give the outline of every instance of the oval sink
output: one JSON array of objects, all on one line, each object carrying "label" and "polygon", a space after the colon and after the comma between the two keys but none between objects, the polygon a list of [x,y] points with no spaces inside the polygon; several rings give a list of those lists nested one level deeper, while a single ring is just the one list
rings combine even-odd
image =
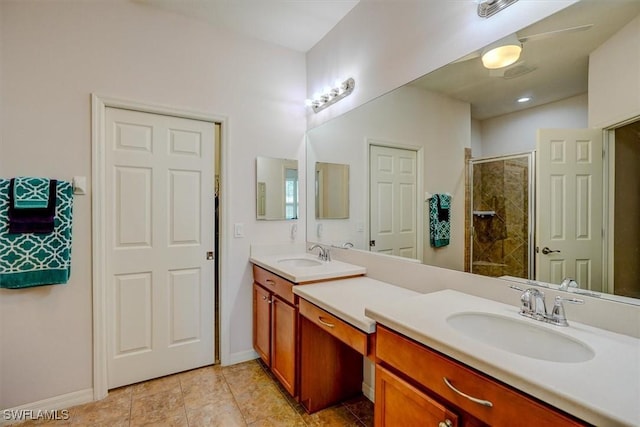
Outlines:
[{"label": "oval sink", "polygon": [[295,267],[311,267],[318,266],[322,265],[322,262],[313,259],[305,258],[290,258],[278,260],[278,263],[284,266]]},{"label": "oval sink", "polygon": [[591,360],[595,355],[594,351],[586,344],[578,340],[539,326],[528,321],[522,321],[503,316],[488,313],[476,312],[465,312],[452,315],[447,318],[447,323],[460,332],[470,338],[509,352],[536,359],[566,363],[576,363]]}]

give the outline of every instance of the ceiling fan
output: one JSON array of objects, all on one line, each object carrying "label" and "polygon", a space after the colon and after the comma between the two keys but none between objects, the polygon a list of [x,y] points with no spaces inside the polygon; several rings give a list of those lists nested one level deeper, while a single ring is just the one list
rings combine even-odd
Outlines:
[{"label": "ceiling fan", "polygon": [[[458,59],[455,63],[462,62],[477,58],[481,58],[484,66],[491,71],[492,76],[504,77],[508,67],[518,62],[524,44],[547,39],[570,33],[586,31],[592,28],[594,24],[586,24],[578,26],[566,28],[535,34],[519,36],[515,33],[508,36],[493,43],[482,49]],[[536,68],[528,68],[528,72],[532,71]],[[517,64],[522,66],[522,60]],[[525,74],[521,72],[517,75]]]}]

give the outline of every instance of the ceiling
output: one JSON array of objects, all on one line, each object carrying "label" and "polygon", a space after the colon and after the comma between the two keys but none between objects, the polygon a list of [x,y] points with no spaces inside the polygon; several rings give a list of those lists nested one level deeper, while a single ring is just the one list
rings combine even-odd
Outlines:
[{"label": "ceiling", "polygon": [[132,0],[136,2],[159,8],[206,22],[213,26],[221,27],[301,52],[307,52],[320,40],[357,4],[360,0]]},{"label": "ceiling", "polygon": [[[618,0],[614,2],[599,0],[583,0],[563,10],[518,32],[517,36],[521,39],[532,35],[591,24],[591,28],[585,31],[561,32],[549,37],[525,41],[520,59],[515,65],[499,70],[489,71],[483,67],[477,52],[433,72],[411,83],[429,90],[441,93],[471,104],[471,114],[474,119],[481,120],[556,101],[588,92],[588,55],[640,13],[640,0]],[[518,105],[515,100],[524,96],[532,96],[532,101]],[[639,52],[630,52],[635,56]]]}]

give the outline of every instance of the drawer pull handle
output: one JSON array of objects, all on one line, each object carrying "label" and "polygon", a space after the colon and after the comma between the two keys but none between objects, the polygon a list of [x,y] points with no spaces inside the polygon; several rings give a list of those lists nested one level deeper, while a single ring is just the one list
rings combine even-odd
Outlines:
[{"label": "drawer pull handle", "polygon": [[438,427],[451,427],[453,426],[452,422],[448,419],[444,419],[446,420],[440,422],[438,425]]},{"label": "drawer pull handle", "polygon": [[265,280],[266,284],[273,286],[277,283],[273,280],[271,279],[267,279]]},{"label": "drawer pull handle", "polygon": [[322,317],[320,316],[319,315],[318,320],[319,322],[324,325],[331,328],[334,328],[335,326],[334,324],[324,321]]},{"label": "drawer pull handle", "polygon": [[460,395],[474,402],[487,407],[493,407],[493,405],[491,401],[475,398],[464,393],[456,389],[449,381],[446,377],[443,377],[444,382],[451,390]]}]

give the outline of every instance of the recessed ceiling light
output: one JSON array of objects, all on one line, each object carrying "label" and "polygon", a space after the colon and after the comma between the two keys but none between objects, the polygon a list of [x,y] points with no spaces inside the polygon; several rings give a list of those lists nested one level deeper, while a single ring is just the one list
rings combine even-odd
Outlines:
[{"label": "recessed ceiling light", "polygon": [[522,97],[516,100],[518,101],[516,102],[520,103],[524,103],[529,101],[532,99],[529,97]]}]

